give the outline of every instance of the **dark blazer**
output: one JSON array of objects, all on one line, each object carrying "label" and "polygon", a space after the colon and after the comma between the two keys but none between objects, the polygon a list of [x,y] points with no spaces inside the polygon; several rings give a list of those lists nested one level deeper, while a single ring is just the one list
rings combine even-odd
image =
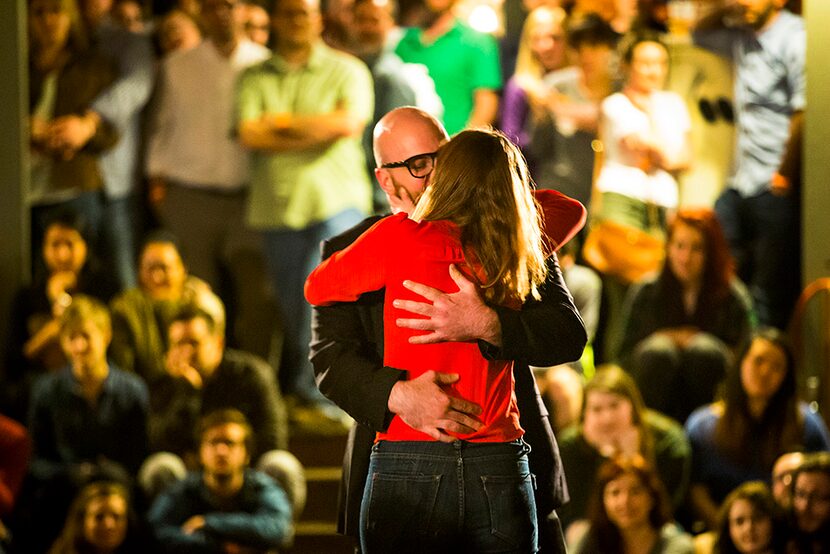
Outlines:
[{"label": "dark blazer", "polygon": [[[350,434],[345,455],[339,502],[338,532],[358,537],[360,505],[367,474],[371,447],[377,432],[387,428],[393,415],[386,408],[392,386],[404,375],[400,370],[383,366],[383,290],[362,295],[357,302],[314,308],[311,357],[320,391],[353,417],[357,423]],[[480,342],[481,352],[490,359],[516,359],[514,370],[517,399],[526,441],[531,445],[530,464],[537,481],[536,500],[539,519],[545,521],[548,515],[568,500],[567,487],[558,449],[545,407],[528,364],[546,366],[579,359],[587,339],[583,324],[566,287],[555,256],[550,256],[548,280],[542,289],[542,301],[527,301],[521,312],[495,306],[502,328],[503,348]],[[323,259],[348,245],[380,218],[375,216],[322,244]],[[545,553],[563,549],[560,535],[556,549],[554,534],[545,532],[551,523],[544,523],[540,528],[540,545]]]}]

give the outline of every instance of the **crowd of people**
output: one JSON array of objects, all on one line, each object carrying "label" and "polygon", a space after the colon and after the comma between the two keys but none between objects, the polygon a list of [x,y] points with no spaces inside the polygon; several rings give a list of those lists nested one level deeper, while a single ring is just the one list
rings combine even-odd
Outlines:
[{"label": "crowd of people", "polygon": [[[800,398],[801,369],[786,332],[800,286],[799,162],[804,92],[804,27],[799,4],[780,0],[691,1],[695,22],[666,0],[505,1],[503,32],[479,32],[463,18],[464,0],[328,0],[29,0],[31,281],[15,298],[0,387],[0,553],[267,552],[290,550],[306,498],[304,468],[289,450],[290,434],[350,435],[340,490],[338,528],[363,552],[509,551],[513,552],[813,554],[830,551],[830,434],[819,412]],[[690,41],[721,56],[734,67],[734,94],[716,107],[735,128],[734,168],[709,205],[684,205],[681,175],[694,166],[695,109],[708,121],[713,106],[666,88],[676,44]],[[690,25],[679,35],[674,17]]]}]

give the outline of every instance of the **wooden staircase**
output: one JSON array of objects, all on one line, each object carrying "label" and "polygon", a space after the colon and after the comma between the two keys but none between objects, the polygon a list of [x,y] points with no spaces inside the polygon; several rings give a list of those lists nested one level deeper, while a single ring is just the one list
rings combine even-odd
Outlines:
[{"label": "wooden staircase", "polygon": [[351,540],[336,533],[338,491],[347,436],[325,436],[305,434],[290,436],[289,449],[301,462],[305,468],[308,492],[306,505],[297,525],[294,546],[286,552],[293,554],[354,554],[354,547]]}]

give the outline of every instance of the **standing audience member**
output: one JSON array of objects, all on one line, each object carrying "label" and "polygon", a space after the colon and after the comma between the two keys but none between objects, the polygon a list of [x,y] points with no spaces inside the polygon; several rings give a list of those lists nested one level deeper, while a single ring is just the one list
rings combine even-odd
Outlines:
[{"label": "standing audience member", "polygon": [[[684,100],[676,93],[664,91],[669,62],[668,49],[656,37],[646,36],[632,36],[623,56],[626,77],[622,92],[611,95],[601,103],[600,137],[604,146],[604,156],[594,189],[601,196],[592,198],[593,209],[598,225],[596,231],[600,242],[610,226],[622,227],[629,236],[645,234],[662,241],[667,213],[678,206],[678,186],[673,174],[686,168],[690,161],[690,120]],[[609,277],[603,282],[609,307],[603,346],[604,359],[615,359],[623,323],[621,313],[633,263],[623,255],[607,268],[601,268]]]},{"label": "standing audience member", "polygon": [[822,452],[807,455],[803,463],[795,472],[793,477],[791,517],[791,530],[792,536],[788,545],[788,551],[797,554],[822,554],[830,552],[830,454]]},{"label": "standing audience member", "polygon": [[293,533],[291,507],[284,491],[268,476],[248,468],[252,449],[253,431],[244,416],[236,410],[222,410],[208,414],[202,419],[199,430],[199,456],[201,471],[189,474],[182,480],[174,484],[153,503],[147,516],[158,547],[164,552],[269,552],[290,542]]},{"label": "standing audience member", "polygon": [[734,67],[734,91],[736,118],[735,168],[726,188],[717,201],[715,207],[738,266],[738,275],[749,285],[761,324],[786,328],[801,287],[800,185],[790,168],[801,167],[798,156],[801,140],[800,130],[805,104],[805,59],[806,39],[803,19],[784,9],[785,0],[743,0],[739,2],[713,2],[714,11],[699,21],[693,35],[696,43],[730,60]]},{"label": "standing audience member", "polygon": [[128,31],[135,33],[144,33],[147,28],[144,15],[144,8],[141,0],[115,0],[112,9],[112,15],[115,22]]},{"label": "standing audience member", "polygon": [[116,145],[101,157],[101,169],[103,180],[103,217],[101,227],[102,246],[110,269],[122,288],[135,285],[135,238],[139,224],[136,193],[139,176],[139,152],[143,108],[149,99],[153,86],[155,64],[149,37],[129,32],[115,25],[111,16],[112,0],[81,0],[83,19],[89,31],[93,50],[113,64],[117,72],[115,81],[97,95],[84,115],[66,115],[56,122],[56,138],[66,150],[74,152],[83,149],[90,139],[90,134],[103,120],[114,126],[120,137]]},{"label": "standing audience member", "polygon": [[249,353],[225,348],[223,326],[204,310],[193,306],[185,306],[170,319],[168,348],[165,360],[167,377],[156,382],[152,389],[150,421],[150,450],[166,454],[151,457],[143,466],[139,481],[150,497],[164,484],[163,475],[176,475],[176,468],[184,465],[193,468],[197,446],[193,442],[193,429],[197,427],[199,417],[221,409],[236,409],[244,415],[255,433],[255,440],[248,452],[259,468],[282,483],[298,514],[304,502],[305,486],[301,468],[294,458],[282,450],[287,446],[287,430],[283,405],[271,369],[264,360]]},{"label": "standing audience member", "polygon": [[729,492],[744,482],[752,480],[768,481],[774,462],[784,452],[796,450],[814,451],[830,449],[830,436],[820,416],[810,411],[805,403],[798,401],[796,390],[796,369],[790,344],[782,333],[769,327],[755,332],[737,360],[735,368],[727,374],[722,400],[700,408],[691,414],[685,426],[693,450],[692,479],[689,501],[697,516],[711,529],[716,527],[718,506]]},{"label": "standing audience member", "polygon": [[395,51],[405,62],[422,64],[426,66],[444,106],[443,122],[449,134],[454,134],[466,127],[480,127],[494,123],[498,114],[499,99],[497,91],[502,84],[498,56],[498,47],[493,37],[473,30],[457,19],[453,12],[457,0],[425,0],[425,17],[420,28],[410,28],[404,34],[398,44]]},{"label": "standing audience member", "polygon": [[[427,433],[471,430],[475,424],[476,405],[454,397],[446,387],[458,378],[431,371],[413,380],[400,380],[401,371],[383,365],[383,291],[363,295],[358,302],[315,308],[312,356],[320,390],[356,419],[344,457],[344,468],[338,512],[338,532],[357,538],[360,507],[367,478],[369,459],[376,433],[386,431],[393,416]],[[425,338],[434,341],[477,341],[483,353],[494,359],[515,359],[516,398],[526,439],[531,444],[530,467],[537,477],[536,498],[540,545],[544,550],[557,552],[556,541],[565,549],[555,511],[567,498],[561,462],[545,408],[524,358],[540,364],[562,363],[573,358],[572,345],[584,341],[573,322],[577,312],[567,296],[554,258],[549,258],[549,279],[541,302],[531,302],[521,311],[485,305],[476,286],[455,273],[459,292],[447,295],[433,288],[411,286],[431,301],[430,305],[401,300],[400,308],[416,313],[429,314],[427,319],[398,320],[399,325],[431,331]],[[440,121],[419,108],[405,107],[391,111],[377,124],[373,138],[377,166],[375,173],[394,213],[412,213],[433,168],[432,155],[448,137]],[[561,226],[555,242],[564,243],[580,229],[585,209],[575,201],[560,196],[561,209],[553,222]],[[322,245],[325,258],[354,241],[359,234],[381,218],[372,217]]]},{"label": "standing audience member", "polygon": [[234,90],[237,77],[246,68],[267,59],[269,50],[247,39],[242,28],[245,7],[240,0],[203,0],[201,13],[206,29],[206,39],[195,48],[166,59],[161,66],[160,87],[149,133],[146,169],[150,182],[150,199],[162,224],[179,238],[189,272],[205,281],[227,301],[229,337],[233,344],[267,358],[271,347],[274,326],[269,309],[270,299],[260,237],[245,225],[245,207],[248,196],[249,173],[247,155],[232,135]]},{"label": "standing audience member", "polygon": [[[31,220],[32,252],[39,253],[47,222],[58,210],[71,209],[81,214],[89,226],[92,251],[97,250],[102,217],[101,189],[104,185],[99,156],[119,140],[118,131],[111,120],[98,117],[91,107],[97,96],[114,82],[115,71],[110,62],[89,48],[89,39],[80,16],[75,0],[31,0],[28,11],[30,56],[29,117],[31,158],[28,202],[32,207]],[[69,121],[73,121],[76,132],[83,134],[83,145],[67,145],[62,135]]]},{"label": "standing audience member", "polygon": [[[363,135],[363,145],[367,168],[370,179],[374,172],[373,144],[373,130],[377,122],[392,109],[403,106],[416,105],[416,94],[406,78],[405,64],[395,53],[386,47],[388,33],[394,25],[395,0],[356,0],[352,6],[354,52],[370,69],[374,86],[374,112],[371,124],[366,126]],[[380,214],[388,212],[389,207],[383,190],[373,181],[373,211]]]},{"label": "standing audience member", "polygon": [[269,47],[271,24],[270,17],[266,8],[254,0],[249,0],[243,4],[244,10],[244,29],[247,36],[251,41],[264,47]]},{"label": "standing audience member", "polygon": [[[529,151],[534,145],[532,141],[535,137],[539,118],[543,113],[550,91],[543,78],[550,73],[567,65],[567,51],[564,27],[567,14],[561,8],[541,5],[528,14],[523,26],[518,49],[515,72],[505,85],[500,120],[500,127],[522,150],[528,159],[528,164],[532,175],[536,178],[538,165],[544,158],[531,157]],[[553,187],[554,183],[548,183],[538,180],[544,186]]]},{"label": "standing audience member", "polygon": [[341,432],[345,431],[342,415],[327,402],[316,387],[308,358],[312,310],[303,300],[303,282],[319,261],[319,241],[339,233],[361,220],[371,210],[371,187],[366,172],[361,143],[364,127],[372,117],[373,97],[370,71],[357,58],[330,48],[322,42],[320,6],[317,0],[279,0],[274,6],[275,53],[272,58],[247,70],[240,78],[237,93],[238,134],[243,145],[251,151],[252,180],[247,212],[248,224],[262,233],[267,261],[278,300],[284,333],[279,378],[280,387],[296,407],[291,417],[315,427],[333,427]]},{"label": "standing audience member", "polygon": [[543,136],[534,136],[530,150],[531,155],[541,160],[535,180],[575,198],[590,208],[595,163],[594,150],[599,126],[601,102],[609,95],[619,90],[618,61],[615,53],[618,36],[604,20],[594,14],[589,14],[581,18],[572,18],[566,27],[568,45],[575,53],[575,66],[554,72],[546,77],[545,83],[549,91],[541,118],[541,130],[547,130]]},{"label": "standing audience member", "polygon": [[716,390],[738,351],[748,340],[753,326],[750,295],[734,275],[729,250],[713,210],[684,208],[678,211],[669,225],[665,261],[659,274],[638,284],[629,291],[625,311],[625,325],[619,357],[636,380],[647,406],[683,422],[693,410],[714,400]]},{"label": "standing audience member", "polygon": [[163,58],[175,51],[185,51],[194,48],[200,44],[202,40],[202,33],[198,24],[192,17],[182,10],[177,9],[173,9],[162,17],[157,30],[157,41]]},{"label": "standing audience member", "polygon": [[707,553],[716,554],[775,554],[783,552],[786,535],[781,509],[776,503],[769,488],[764,482],[750,481],[739,486],[726,497],[720,509],[714,545]]},{"label": "standing audience member", "polygon": [[575,543],[572,549],[573,554],[635,554],[639,553],[658,554],[690,554],[694,553],[693,540],[673,520],[670,502],[658,474],[646,460],[637,454],[629,457],[616,457],[605,462],[598,470],[591,494],[589,525],[583,535]]},{"label": "standing audience member", "polygon": [[670,509],[679,507],[685,498],[691,469],[691,448],[678,423],[656,412],[646,409],[636,385],[631,377],[618,366],[599,366],[593,379],[585,385],[583,406],[579,424],[559,434],[560,449],[572,500],[560,512],[566,528],[576,521],[586,518],[589,510],[590,488],[583,485],[592,482],[603,462],[614,456],[640,455],[656,470],[669,495]]},{"label": "standing audience member", "polygon": [[44,376],[34,387],[30,404],[29,428],[33,443],[33,459],[31,467],[34,488],[29,500],[35,508],[34,516],[39,522],[37,529],[27,528],[27,535],[37,541],[52,541],[67,507],[79,488],[91,479],[104,476],[128,482],[147,454],[147,429],[148,397],[147,386],[136,376],[125,372],[107,362],[106,353],[111,337],[110,316],[104,304],[89,297],[77,294],[61,316],[60,325],[61,346],[70,362],[69,366],[59,372]]},{"label": "standing audience member", "polygon": [[49,554],[139,554],[147,552],[147,543],[134,513],[128,489],[122,483],[103,481],[98,481],[85,486],[78,494],[69,509],[62,532],[49,550]]},{"label": "standing audience member", "polygon": [[88,227],[78,214],[69,210],[61,210],[54,213],[46,223],[42,251],[43,264],[39,264],[32,284],[17,292],[11,313],[12,331],[9,338],[7,368],[5,372],[4,392],[13,416],[22,421],[25,417],[31,383],[44,372],[55,371],[67,364],[59,339],[60,317],[74,295],[89,294],[106,303],[117,288],[109,273],[102,270],[87,245]]},{"label": "standing audience member", "polygon": [[168,349],[167,332],[173,317],[185,306],[196,306],[210,314],[219,327],[224,329],[225,323],[224,305],[205,282],[187,273],[175,237],[163,231],[156,231],[147,236],[139,258],[139,286],[123,292],[111,301],[113,338],[109,351],[111,358],[123,369],[137,373],[151,388],[154,382],[166,375],[165,356]]}]

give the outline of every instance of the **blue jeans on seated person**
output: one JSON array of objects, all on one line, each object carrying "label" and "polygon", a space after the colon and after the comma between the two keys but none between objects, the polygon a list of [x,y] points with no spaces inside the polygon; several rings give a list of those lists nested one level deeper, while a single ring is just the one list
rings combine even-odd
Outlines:
[{"label": "blue jeans on seated person", "polygon": [[538,551],[537,517],[533,491],[535,477],[530,473],[527,457],[530,448],[522,439],[507,443],[473,443],[457,440],[453,443],[380,441],[373,446],[360,517],[361,550],[364,554],[385,553],[479,553],[506,552],[527,554]]}]

